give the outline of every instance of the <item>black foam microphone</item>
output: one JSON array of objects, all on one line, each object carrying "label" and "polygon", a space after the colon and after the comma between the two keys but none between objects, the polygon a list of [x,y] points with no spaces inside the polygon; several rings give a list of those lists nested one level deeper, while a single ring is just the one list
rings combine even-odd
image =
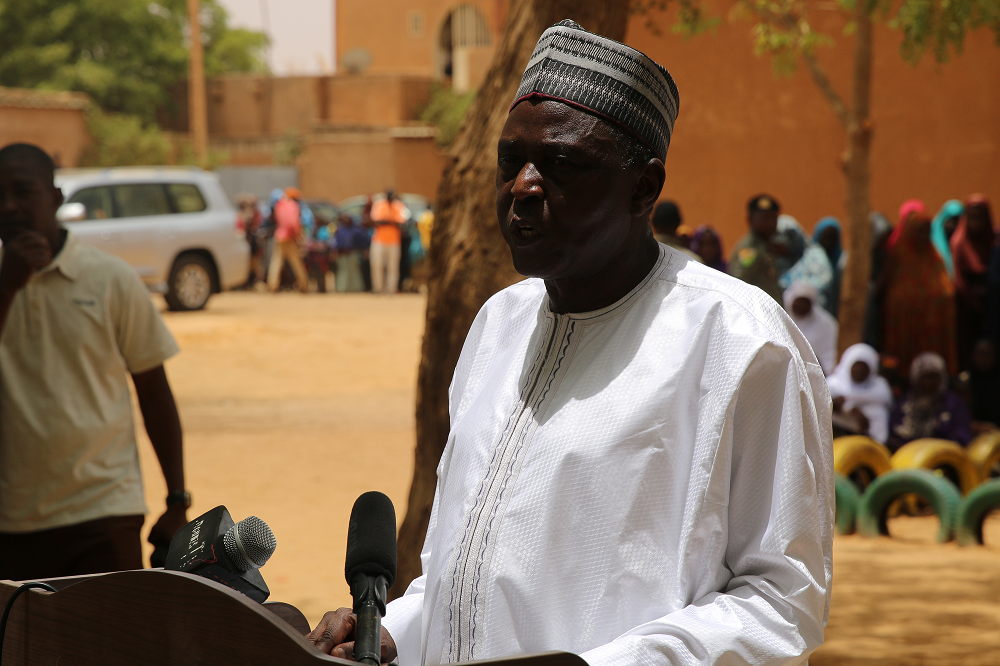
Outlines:
[{"label": "black foam microphone", "polygon": [[257,516],[251,516],[237,523],[233,521],[226,507],[220,505],[193,520],[175,533],[166,556],[165,569],[192,573],[223,584],[262,604],[269,597],[269,590],[258,569],[266,563],[276,549],[276,540],[269,526]]},{"label": "black foam microphone", "polygon": [[354,504],[349,523],[345,568],[346,580],[350,586],[353,599],[353,610],[357,618],[354,651],[354,660],[373,666],[379,666],[381,655],[381,618],[385,615],[387,592],[394,582],[396,571],[396,522],[393,504],[387,496],[379,492],[373,491],[361,495]]}]

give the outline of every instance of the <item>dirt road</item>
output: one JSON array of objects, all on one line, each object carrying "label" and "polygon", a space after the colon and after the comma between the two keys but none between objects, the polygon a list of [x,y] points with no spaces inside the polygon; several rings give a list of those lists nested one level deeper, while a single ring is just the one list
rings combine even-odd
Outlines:
[{"label": "dirt road", "polygon": [[[190,518],[223,503],[237,520],[255,514],[271,524],[280,545],[263,572],[275,599],[299,606],[314,625],[325,610],[351,604],[343,570],[347,523],[354,499],[365,490],[379,489],[391,497],[402,520],[412,469],[415,385],[425,302],[421,296],[322,295],[229,293],[214,297],[204,313],[164,314],[183,351],[166,365],[184,423],[188,484],[195,498]],[[1000,520],[993,520],[987,532],[988,547],[967,549],[933,543],[935,518],[900,518],[891,525],[898,538],[873,540],[845,536],[835,541],[834,592],[826,643],[810,662],[815,666],[850,665],[1000,664]],[[165,490],[148,440],[140,444],[149,511],[161,512]]]}]

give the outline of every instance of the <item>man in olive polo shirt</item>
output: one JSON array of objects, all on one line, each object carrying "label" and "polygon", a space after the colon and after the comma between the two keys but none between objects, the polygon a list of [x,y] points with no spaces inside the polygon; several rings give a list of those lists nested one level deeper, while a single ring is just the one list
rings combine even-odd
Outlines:
[{"label": "man in olive polo shirt", "polygon": [[184,523],[191,496],[185,491],[181,425],[162,362],[179,351],[136,273],[123,261],[82,243],[56,222],[56,211],[64,199],[55,184],[52,158],[34,145],[12,144],[0,149],[0,344],[0,578],[19,580],[142,568],[140,534],[145,510],[128,383],[131,374],[144,422],[170,490],[167,510],[152,528],[150,542],[167,542]]}]

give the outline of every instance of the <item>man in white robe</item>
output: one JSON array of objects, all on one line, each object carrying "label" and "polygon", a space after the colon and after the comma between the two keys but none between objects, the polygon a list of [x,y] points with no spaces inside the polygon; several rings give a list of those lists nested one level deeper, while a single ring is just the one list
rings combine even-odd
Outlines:
[{"label": "man in white robe", "polygon": [[[634,50],[564,22],[543,33],[500,139],[497,178],[497,214],[516,269],[532,278],[499,292],[486,303],[469,332],[450,389],[451,434],[439,465],[437,490],[422,556],[423,573],[388,609],[383,626],[383,660],[418,666],[559,650],[576,653],[592,666],[644,664],[801,664],[822,641],[830,590],[833,507],[830,401],[823,374],[806,340],[772,299],[755,287],[703,266],[654,241],[646,220],[665,182],[664,159],[678,96],[666,70]],[[349,608],[326,615],[309,638],[336,657],[351,655],[354,624]],[[588,83],[603,81],[597,74],[636,82],[659,103],[622,102],[622,95],[585,98]],[[651,108],[662,110],[664,123],[647,125]],[[631,58],[631,79],[614,68]]]}]

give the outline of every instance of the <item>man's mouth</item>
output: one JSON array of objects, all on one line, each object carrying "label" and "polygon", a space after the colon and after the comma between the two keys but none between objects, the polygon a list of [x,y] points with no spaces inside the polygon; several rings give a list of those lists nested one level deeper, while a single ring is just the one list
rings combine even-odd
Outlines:
[{"label": "man's mouth", "polygon": [[516,225],[514,231],[514,235],[521,239],[526,240],[535,238],[540,236],[540,231],[529,225]]},{"label": "man's mouth", "polygon": [[513,215],[509,222],[509,230],[510,242],[518,246],[525,246],[539,241],[543,235],[540,229],[522,218]]}]

